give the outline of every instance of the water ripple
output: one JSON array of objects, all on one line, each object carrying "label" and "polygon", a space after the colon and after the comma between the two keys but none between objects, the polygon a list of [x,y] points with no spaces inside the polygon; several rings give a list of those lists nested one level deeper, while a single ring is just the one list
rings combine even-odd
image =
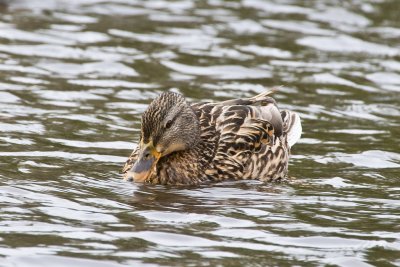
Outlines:
[{"label": "water ripple", "polygon": [[268,71],[255,68],[248,68],[240,66],[234,65],[212,66],[207,66],[203,67],[199,66],[192,66],[179,63],[171,61],[162,61],[161,63],[167,67],[175,71],[186,74],[202,76],[207,76],[214,77],[218,79],[251,79],[268,78],[272,76]]}]

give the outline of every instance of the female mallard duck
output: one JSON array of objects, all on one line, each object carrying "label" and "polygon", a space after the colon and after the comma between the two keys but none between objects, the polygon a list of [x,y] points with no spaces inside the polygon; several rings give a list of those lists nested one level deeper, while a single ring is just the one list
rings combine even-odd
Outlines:
[{"label": "female mallard duck", "polygon": [[300,138],[301,130],[300,118],[296,113],[285,110],[280,112],[274,99],[269,96],[274,90],[246,99],[238,99],[215,103],[199,103],[189,104],[181,94],[170,92],[163,93],[154,99],[142,116],[142,120],[140,142],[127,161],[122,171],[126,180],[155,184],[198,184],[208,181],[220,181],[228,179],[258,179],[264,181],[278,181],[287,177],[290,148]]}]

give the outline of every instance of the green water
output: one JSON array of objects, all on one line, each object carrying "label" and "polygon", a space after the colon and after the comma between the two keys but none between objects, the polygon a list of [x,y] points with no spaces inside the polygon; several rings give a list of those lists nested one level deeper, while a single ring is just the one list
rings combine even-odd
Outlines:
[{"label": "green water", "polygon": [[[263,1],[259,0],[221,1],[47,0],[1,1],[0,13],[0,266],[97,266],[354,266],[400,266],[400,104],[400,1],[361,1]],[[298,181],[292,184],[264,184],[257,181],[227,182],[193,188],[136,185],[121,180],[119,171],[138,138],[141,113],[158,93],[172,88],[181,92],[191,101],[208,101],[251,96],[274,86],[283,86],[275,96],[280,106],[298,112],[302,117],[303,137],[293,148],[289,171]]]}]

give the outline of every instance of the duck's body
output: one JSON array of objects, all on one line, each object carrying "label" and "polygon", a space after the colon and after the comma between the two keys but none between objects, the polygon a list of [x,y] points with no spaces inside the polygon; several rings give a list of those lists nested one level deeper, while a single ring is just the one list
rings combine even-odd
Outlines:
[{"label": "duck's body", "polygon": [[288,111],[280,112],[274,99],[268,96],[272,91],[247,99],[239,99],[216,103],[205,103],[187,104],[181,95],[168,92],[161,95],[150,104],[149,108],[143,115],[141,137],[140,143],[130,156],[123,169],[126,178],[141,182],[156,184],[198,184],[208,181],[220,181],[230,179],[258,179],[264,181],[271,181],[282,180],[287,176],[290,147],[300,138],[301,132],[300,118],[296,113]]}]

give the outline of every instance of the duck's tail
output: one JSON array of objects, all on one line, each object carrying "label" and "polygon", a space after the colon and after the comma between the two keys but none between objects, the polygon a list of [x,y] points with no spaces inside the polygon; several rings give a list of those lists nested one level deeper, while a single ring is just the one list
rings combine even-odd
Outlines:
[{"label": "duck's tail", "polygon": [[248,99],[255,102],[262,101],[267,98],[269,98],[269,96],[276,92],[278,89],[279,88],[275,87],[270,89],[269,90],[262,93],[258,95],[254,96]]},{"label": "duck's tail", "polygon": [[277,92],[278,88],[273,88],[260,94],[249,98],[237,99],[228,100],[218,103],[221,105],[227,106],[232,105],[245,105],[260,106],[264,106],[272,103],[276,106],[276,101],[269,95],[273,94],[276,90]]},{"label": "duck's tail", "polygon": [[283,133],[286,134],[288,143],[291,148],[300,138],[302,133],[302,128],[300,116],[296,113],[291,111],[285,110],[281,111],[281,113],[283,121]]}]

